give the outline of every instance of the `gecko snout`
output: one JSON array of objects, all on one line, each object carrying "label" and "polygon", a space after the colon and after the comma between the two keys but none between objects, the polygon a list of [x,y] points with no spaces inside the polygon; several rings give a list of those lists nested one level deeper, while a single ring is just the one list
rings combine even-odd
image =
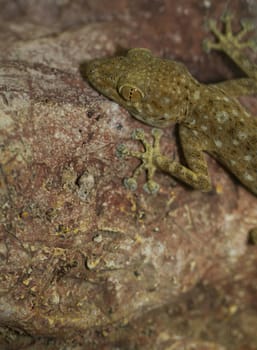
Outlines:
[{"label": "gecko snout", "polygon": [[85,67],[85,71],[86,79],[87,77],[90,81],[90,77],[94,76],[94,75],[97,71],[97,66],[99,66],[99,63],[94,60],[95,61],[90,61],[86,63]]}]

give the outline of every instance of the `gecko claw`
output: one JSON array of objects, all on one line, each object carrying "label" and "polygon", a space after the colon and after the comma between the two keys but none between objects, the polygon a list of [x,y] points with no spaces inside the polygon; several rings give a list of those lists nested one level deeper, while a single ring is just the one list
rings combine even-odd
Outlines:
[{"label": "gecko claw", "polygon": [[136,182],[135,178],[132,177],[124,179],[124,185],[127,189],[131,191],[135,191],[137,188],[137,180]]},{"label": "gecko claw", "polygon": [[217,27],[217,21],[213,19],[209,19],[208,21],[207,19],[207,26],[208,26],[210,30],[216,29]]},{"label": "gecko claw", "polygon": [[207,39],[205,39],[202,44],[202,47],[205,53],[206,52],[208,54],[210,53],[212,46],[211,47],[212,43],[211,40]]},{"label": "gecko claw", "polygon": [[121,144],[117,146],[116,150],[116,154],[118,158],[122,159],[128,155],[129,155],[129,151],[126,145],[122,144]]},{"label": "gecko claw", "polygon": [[232,12],[227,10],[228,11],[224,11],[220,18],[221,18],[221,21],[225,23],[225,24],[229,22],[231,22],[234,17],[233,13]]},{"label": "gecko claw", "polygon": [[157,128],[153,128],[151,131],[151,134],[154,136],[155,144],[157,140],[159,142],[160,138],[163,134],[163,131]]},{"label": "gecko claw", "polygon": [[248,19],[241,19],[240,23],[242,27],[242,29],[248,31],[246,32],[251,31],[254,29],[254,25],[252,21]]},{"label": "gecko claw", "polygon": [[143,138],[144,140],[145,133],[144,135],[144,130],[139,128],[138,128],[134,130],[133,129],[132,135],[132,139],[136,140],[140,140],[140,142]]},{"label": "gecko claw", "polygon": [[160,187],[159,184],[152,180],[149,180],[149,181],[145,183],[143,187],[144,191],[148,193],[149,194],[153,194],[158,193]]}]

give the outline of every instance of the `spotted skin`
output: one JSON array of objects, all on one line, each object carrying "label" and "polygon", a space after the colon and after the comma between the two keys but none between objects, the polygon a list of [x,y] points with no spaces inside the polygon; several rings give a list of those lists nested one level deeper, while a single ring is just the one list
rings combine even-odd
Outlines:
[{"label": "spotted skin", "polygon": [[126,56],[93,60],[87,65],[86,72],[87,78],[93,87],[128,110],[137,119],[156,128],[165,128],[175,123],[179,123],[179,135],[187,167],[161,154],[159,143],[161,133],[159,129],[153,129],[154,144],[148,142],[142,130],[137,130],[135,138],[144,144],[145,152],[141,153],[128,151],[123,145],[120,149],[121,154],[136,156],[142,160],[140,168],[136,170],[133,176],[126,181],[128,187],[135,189],[137,177],[142,170],[147,170],[148,178],[145,188],[149,192],[154,192],[158,190],[158,186],[153,179],[156,168],[163,171],[195,188],[205,192],[210,191],[212,187],[204,151],[214,157],[236,176],[250,191],[257,195],[257,118],[249,115],[236,98],[241,95],[246,95],[257,93],[257,67],[242,55],[242,49],[253,46],[252,41],[241,41],[245,34],[252,28],[244,22],[241,32],[234,36],[231,30],[231,15],[224,16],[225,28],[225,34],[219,31],[215,22],[210,20],[209,27],[217,38],[217,42],[205,41],[205,48],[209,50],[213,49],[223,51],[246,73],[247,77],[222,83],[208,85],[199,83],[188,71],[183,64],[170,60],[154,57],[149,50],[137,48],[129,50]]}]

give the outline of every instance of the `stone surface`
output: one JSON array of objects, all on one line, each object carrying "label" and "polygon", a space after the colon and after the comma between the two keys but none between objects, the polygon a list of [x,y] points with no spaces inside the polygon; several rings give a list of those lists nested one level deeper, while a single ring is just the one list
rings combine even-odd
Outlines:
[{"label": "stone surface", "polygon": [[[135,166],[135,159],[121,160],[115,155],[118,144],[125,143],[136,149],[140,145],[131,140],[131,132],[139,126],[150,134],[151,129],[134,120],[126,111],[97,93],[86,83],[80,70],[84,62],[95,57],[102,57],[130,47],[149,47],[155,54],[183,61],[200,81],[211,82],[241,75],[223,56],[214,53],[208,56],[202,52],[201,43],[208,34],[205,25],[206,19],[220,16],[225,8],[224,1],[142,1],[87,1],[1,1],[0,60],[0,199],[1,203],[0,254],[0,318],[1,322],[0,345],[5,349],[22,346],[27,349],[100,349],[182,349],[231,350],[256,349],[257,306],[256,302],[257,262],[257,246],[248,244],[248,233],[257,223],[257,199],[243,188],[210,157],[209,164],[214,186],[213,193],[205,194],[194,191],[162,174],[158,178],[161,188],[159,195],[151,196],[142,191],[143,177],[137,192],[127,192],[122,183],[123,178],[130,175]],[[256,3],[237,0],[231,6],[238,26],[238,18],[257,15]],[[177,144],[174,131],[166,130],[162,146],[166,154],[177,154]],[[245,97],[244,101],[253,114],[257,115],[257,105],[254,99]]]}]

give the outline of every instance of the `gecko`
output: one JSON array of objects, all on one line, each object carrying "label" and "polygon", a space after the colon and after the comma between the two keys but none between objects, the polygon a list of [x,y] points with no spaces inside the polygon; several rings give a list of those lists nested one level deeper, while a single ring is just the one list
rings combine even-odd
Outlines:
[{"label": "gecko", "polygon": [[[142,171],[146,172],[147,180],[144,186],[145,190],[151,193],[157,192],[160,186],[153,180],[156,170],[164,172],[198,190],[205,192],[211,191],[212,186],[207,164],[205,153],[211,155],[238,179],[248,190],[257,196],[257,119],[249,114],[238,101],[237,97],[257,93],[257,66],[250,62],[242,52],[246,48],[256,48],[256,43],[252,40],[244,38],[254,28],[249,21],[241,21],[241,30],[235,35],[232,30],[232,13],[226,13],[222,18],[224,25],[224,31],[220,29],[216,19],[208,22],[209,30],[216,36],[216,41],[207,38],[204,45],[207,51],[218,50],[223,52],[238,65],[245,74],[245,78],[234,79],[214,84],[207,84],[201,83],[194,78],[183,64],[176,61],[155,57],[150,50],[143,48],[135,48],[128,50],[127,55],[108,58],[101,58],[90,61],[86,66],[86,77],[90,84],[102,94],[125,108],[132,116],[146,124],[154,127],[152,131],[153,140],[149,142],[146,138],[142,129],[136,129],[132,136],[144,145],[144,152],[137,152],[129,150],[126,146],[120,145],[119,150],[121,154],[139,158],[141,163],[134,172],[132,177],[126,179],[125,183],[128,188],[135,190],[137,186],[137,178]],[[178,125],[179,138],[186,163],[185,165],[162,154],[160,149],[161,129],[168,127],[174,123]]]}]

